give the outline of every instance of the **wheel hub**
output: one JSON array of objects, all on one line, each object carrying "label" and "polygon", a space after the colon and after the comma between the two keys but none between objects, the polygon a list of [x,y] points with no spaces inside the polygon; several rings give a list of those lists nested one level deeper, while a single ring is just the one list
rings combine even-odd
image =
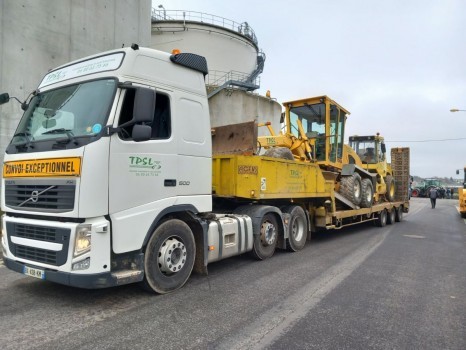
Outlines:
[{"label": "wheel hub", "polygon": [[161,271],[167,274],[172,274],[177,272],[182,269],[186,262],[186,254],[187,254],[185,245],[179,240],[173,237],[171,237],[164,241],[159,250],[158,257],[158,261],[159,267]]},{"label": "wheel hub", "polygon": [[262,244],[265,245],[273,245],[276,239],[276,235],[277,235],[275,226],[269,222],[264,222],[261,226],[260,235]]}]

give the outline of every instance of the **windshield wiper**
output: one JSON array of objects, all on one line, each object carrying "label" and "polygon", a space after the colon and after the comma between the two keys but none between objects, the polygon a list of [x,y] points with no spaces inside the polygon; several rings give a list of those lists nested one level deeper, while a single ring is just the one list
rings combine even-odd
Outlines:
[{"label": "windshield wiper", "polygon": [[19,132],[13,135],[13,139],[15,137],[19,137],[23,136],[26,140],[26,142],[22,143],[16,143],[14,144],[17,148],[22,147],[30,148],[29,147],[30,145],[33,140],[32,135],[32,134],[27,131],[23,131],[25,132]]},{"label": "windshield wiper", "polygon": [[57,139],[57,143],[68,143],[72,141],[76,142],[74,135],[70,129],[60,128],[56,129],[55,129],[44,132],[42,135],[51,134],[56,134],[65,133],[68,138],[68,139],[64,141],[58,141]]}]

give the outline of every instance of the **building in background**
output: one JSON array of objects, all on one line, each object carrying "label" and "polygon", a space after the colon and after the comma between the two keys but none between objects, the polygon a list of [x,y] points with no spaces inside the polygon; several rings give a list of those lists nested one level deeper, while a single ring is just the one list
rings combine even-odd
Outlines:
[{"label": "building in background", "polygon": [[[257,37],[252,27],[246,22],[238,22],[211,14],[182,10],[168,10],[161,5],[152,9],[152,48],[171,53],[174,49],[184,52],[195,53],[206,57],[208,65],[209,73],[206,80],[209,102],[211,121],[213,127],[255,120],[260,123],[271,122],[274,130],[278,131],[280,127],[281,105],[274,100],[254,93],[260,86],[260,75],[263,71],[265,62],[265,54],[259,49]],[[268,128],[259,128],[259,135],[268,135]]]}]

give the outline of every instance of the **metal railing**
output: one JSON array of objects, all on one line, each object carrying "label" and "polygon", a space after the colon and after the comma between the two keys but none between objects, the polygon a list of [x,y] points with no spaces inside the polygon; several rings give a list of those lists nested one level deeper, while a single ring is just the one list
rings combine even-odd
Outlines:
[{"label": "metal railing", "polygon": [[254,31],[247,22],[239,23],[219,16],[195,11],[173,10],[169,10],[154,8],[152,8],[151,15],[152,23],[167,21],[187,21],[204,23],[221,27],[238,33],[246,37],[252,41],[257,45],[258,41]]},{"label": "metal railing", "polygon": [[[235,71],[226,72],[222,71],[211,70],[208,75],[206,84],[212,86],[220,86],[231,80],[242,82],[247,82],[250,75],[246,73]],[[260,77],[257,77],[249,83],[256,85],[260,85]]]}]

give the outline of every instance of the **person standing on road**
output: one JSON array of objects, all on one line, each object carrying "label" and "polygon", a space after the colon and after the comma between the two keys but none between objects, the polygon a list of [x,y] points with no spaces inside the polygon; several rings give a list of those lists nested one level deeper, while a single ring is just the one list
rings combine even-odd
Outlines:
[{"label": "person standing on road", "polygon": [[437,189],[435,188],[431,188],[429,192],[430,202],[431,200],[432,209],[434,209],[436,205],[437,193]]}]

